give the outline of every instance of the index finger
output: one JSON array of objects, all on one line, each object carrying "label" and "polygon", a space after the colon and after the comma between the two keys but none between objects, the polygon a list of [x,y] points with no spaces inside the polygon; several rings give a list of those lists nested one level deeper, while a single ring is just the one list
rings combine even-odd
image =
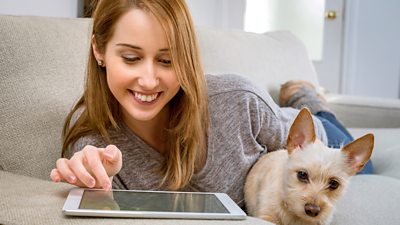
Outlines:
[{"label": "index finger", "polygon": [[111,182],[109,177],[102,163],[102,160],[100,156],[101,151],[104,151],[104,149],[98,149],[94,147],[92,147],[96,149],[91,149],[83,152],[85,156],[86,160],[87,163],[90,168],[92,173],[100,183],[101,187],[102,187],[106,190],[111,190]]}]

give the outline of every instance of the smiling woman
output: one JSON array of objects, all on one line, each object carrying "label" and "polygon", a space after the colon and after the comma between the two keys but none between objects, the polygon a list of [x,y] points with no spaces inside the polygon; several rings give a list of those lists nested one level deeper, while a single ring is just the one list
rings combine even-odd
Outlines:
[{"label": "smiling woman", "polygon": [[[116,142],[111,140],[109,128],[119,129],[122,121],[138,137],[154,149],[169,158],[158,170],[164,177],[161,183],[175,189],[187,183],[195,170],[199,170],[204,165],[208,118],[204,76],[200,63],[193,29],[187,8],[183,1],[122,1],[99,1],[93,15],[94,21],[92,43],[92,53],[89,58],[86,87],[84,94],[67,118],[64,131],[63,155],[67,154],[70,147],[80,152],[81,148],[75,149],[73,145],[82,135],[93,134],[100,134],[109,145]],[[118,161],[117,165],[101,170],[96,187],[111,187],[108,177],[114,176],[119,169],[122,162]],[[96,182],[86,171],[81,172],[84,177],[77,179],[68,168],[63,176],[74,177],[73,181],[79,185],[93,187]],[[88,151],[109,152],[114,153],[112,146]],[[179,21],[186,21],[185,26],[178,26]],[[194,49],[193,53],[182,49]],[[97,153],[98,157],[102,158],[103,154]]]}]

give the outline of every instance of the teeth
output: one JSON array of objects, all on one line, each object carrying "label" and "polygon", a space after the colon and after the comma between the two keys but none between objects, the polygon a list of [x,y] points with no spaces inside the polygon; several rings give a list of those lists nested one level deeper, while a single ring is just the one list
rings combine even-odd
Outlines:
[{"label": "teeth", "polygon": [[141,101],[144,102],[151,102],[155,100],[157,98],[158,94],[159,93],[157,93],[150,95],[146,95],[135,92],[134,93],[135,98],[136,98]]}]

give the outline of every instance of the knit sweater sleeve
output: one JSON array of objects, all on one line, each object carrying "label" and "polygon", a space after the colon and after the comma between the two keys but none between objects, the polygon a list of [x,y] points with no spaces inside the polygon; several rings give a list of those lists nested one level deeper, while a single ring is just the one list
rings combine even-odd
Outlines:
[{"label": "knit sweater sleeve", "polygon": [[[256,140],[261,144],[265,146],[267,151],[272,151],[284,148],[286,148],[286,143],[290,128],[299,111],[298,109],[290,108],[281,108],[273,101],[269,95],[262,96],[262,93],[259,97],[260,102],[257,107],[258,111],[258,115],[259,129],[256,135]],[[327,143],[327,139],[325,131],[320,120],[313,116],[314,125],[315,125],[316,136],[326,144]]]},{"label": "knit sweater sleeve", "polygon": [[[248,109],[244,109],[241,111],[248,113],[252,135],[243,138],[255,139],[259,144],[263,146],[265,151],[274,151],[286,147],[286,141],[290,127],[299,111],[298,109],[290,108],[283,108],[277,105],[268,93],[267,91],[250,82],[249,80],[237,75],[223,75],[223,78],[208,77],[213,81],[211,92],[240,93],[240,102]],[[325,143],[327,143],[327,139],[325,131],[320,120],[315,117],[313,117],[317,137]],[[225,104],[233,104],[228,102]],[[245,121],[239,121],[242,123]],[[235,120],[235,118],[230,119]]]}]

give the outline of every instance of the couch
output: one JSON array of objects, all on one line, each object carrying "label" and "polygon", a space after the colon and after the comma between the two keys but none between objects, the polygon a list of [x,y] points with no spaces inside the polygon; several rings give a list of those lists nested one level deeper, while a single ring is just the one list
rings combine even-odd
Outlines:
[{"label": "couch", "polygon": [[[0,207],[0,224],[174,224],[250,224],[271,224],[250,216],[241,221],[207,220],[127,219],[81,218],[64,216],[61,210],[68,191],[74,186],[64,183],[54,183],[50,181],[49,174],[60,154],[61,144],[61,132],[65,116],[82,92],[91,26],[91,19],[78,18],[55,18],[28,16],[14,16],[0,15]],[[400,196],[400,145],[397,141],[400,137],[400,101],[394,100],[328,94],[328,101],[340,118],[356,137],[368,132],[373,132],[376,137],[376,143],[372,158],[375,168],[374,175],[361,175],[354,177],[344,198],[339,202],[334,218],[333,224],[367,225],[372,224],[400,224],[399,208]],[[207,73],[233,73],[245,76],[268,91],[276,99],[280,84],[289,79],[306,79],[319,86],[317,76],[303,44],[291,33],[284,31],[256,34],[232,30],[216,30],[199,27],[197,29],[204,66]]]}]

